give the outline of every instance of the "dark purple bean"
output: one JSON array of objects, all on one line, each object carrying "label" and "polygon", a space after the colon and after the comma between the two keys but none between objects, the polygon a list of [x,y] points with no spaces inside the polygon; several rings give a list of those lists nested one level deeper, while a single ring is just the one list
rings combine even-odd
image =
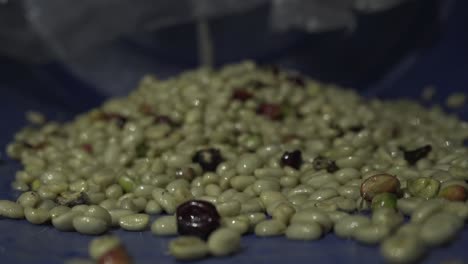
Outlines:
[{"label": "dark purple bean", "polygon": [[303,162],[302,155],[300,150],[295,150],[291,152],[286,151],[282,156],[281,159],[281,165],[284,166],[288,166],[293,168],[297,170],[299,170]]},{"label": "dark purple bean", "polygon": [[177,208],[176,213],[178,233],[181,235],[190,235],[199,237],[205,239],[215,230],[220,226],[220,216],[216,209],[214,205],[206,201],[196,200],[191,200],[182,204]]},{"label": "dark purple bean", "polygon": [[425,146],[412,150],[408,151],[406,150],[402,147],[400,147],[400,150],[403,151],[404,157],[407,162],[411,165],[415,165],[419,160],[425,158],[431,152],[432,148],[432,146],[430,145],[425,145]]},{"label": "dark purple bean", "polygon": [[248,91],[244,89],[238,89],[234,90],[232,95],[232,99],[237,100],[244,102],[253,97],[253,94]]},{"label": "dark purple bean", "polygon": [[278,120],[282,119],[283,115],[283,112],[281,106],[277,104],[265,103],[263,103],[259,105],[257,109],[257,114],[262,115],[272,120]]},{"label": "dark purple bean", "polygon": [[355,125],[348,128],[348,130],[352,132],[357,133],[361,131],[365,128],[363,125]]}]

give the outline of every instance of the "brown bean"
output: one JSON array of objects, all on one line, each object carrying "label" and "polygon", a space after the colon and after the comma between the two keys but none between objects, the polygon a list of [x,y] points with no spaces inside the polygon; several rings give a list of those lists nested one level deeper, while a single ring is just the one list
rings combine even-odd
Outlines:
[{"label": "brown bean", "polygon": [[399,190],[400,186],[400,182],[395,176],[388,174],[379,174],[372,176],[365,180],[361,185],[361,195],[364,199],[368,201],[372,201],[373,197],[378,194],[386,192],[389,193],[395,193]]}]

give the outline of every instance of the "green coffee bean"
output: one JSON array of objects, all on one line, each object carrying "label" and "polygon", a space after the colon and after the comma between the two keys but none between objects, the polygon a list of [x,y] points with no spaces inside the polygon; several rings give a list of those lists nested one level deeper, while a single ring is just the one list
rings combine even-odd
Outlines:
[{"label": "green coffee bean", "polygon": [[142,212],[146,208],[147,200],[145,198],[141,197],[137,197],[132,200],[134,205],[135,205],[135,211],[138,212]]},{"label": "green coffee bean", "polygon": [[267,208],[274,203],[278,202],[279,201],[286,201],[286,197],[281,193],[277,191],[265,191],[260,194],[260,198],[264,208]]},{"label": "green coffee bean", "polygon": [[[67,212],[60,215],[56,217],[52,218],[52,225],[57,229],[61,231],[72,231],[76,228],[73,227],[73,220],[74,218],[83,214],[82,212],[71,210]],[[104,220],[102,222],[105,224]]]},{"label": "green coffee bean", "polygon": [[17,200],[17,204],[18,203],[25,208],[29,207],[33,208],[37,206],[41,200],[41,199],[37,193],[32,191],[28,191],[30,192],[25,192],[21,194]]},{"label": "green coffee bean", "polygon": [[252,184],[256,181],[256,178],[253,176],[236,176],[231,178],[230,183],[233,188],[239,191],[243,191],[246,187]]},{"label": "green coffee bean", "polygon": [[423,198],[428,199],[436,196],[439,190],[440,184],[440,182],[436,180],[429,178],[427,178],[421,177],[416,179],[410,180],[408,182],[408,191],[414,196]]},{"label": "green coffee bean", "polygon": [[84,216],[88,216],[96,218],[102,220],[108,225],[110,226],[112,222],[111,216],[107,210],[100,206],[96,205],[91,205],[83,212]]},{"label": "green coffee bean", "polygon": [[5,200],[0,200],[0,216],[1,216],[14,219],[23,219],[24,217],[24,211],[23,206],[17,203],[11,201]]},{"label": "green coffee bean", "polygon": [[418,197],[410,197],[406,198],[398,199],[397,203],[397,207],[399,211],[400,211],[406,215],[411,215],[420,205],[423,201],[423,199]]},{"label": "green coffee bean", "polygon": [[293,205],[298,206],[302,205],[303,204],[307,201],[308,201],[309,195],[304,193],[302,194],[296,194],[289,196],[288,197],[288,201],[292,203]]},{"label": "green coffee bean", "polygon": [[152,192],[154,188],[152,185],[148,185],[142,184],[141,185],[137,185],[134,190],[134,194],[139,197],[142,197],[148,199],[152,197]]},{"label": "green coffee bean", "polygon": [[214,184],[209,184],[205,186],[205,191],[204,191],[206,195],[213,196],[218,196],[220,195],[222,191],[220,187],[218,185]]},{"label": "green coffee bean", "polygon": [[128,192],[132,192],[135,187],[135,184],[133,180],[126,176],[122,176],[118,179],[118,183],[124,191],[128,193]]},{"label": "green coffee bean", "polygon": [[345,217],[349,215],[348,213],[340,211],[334,211],[330,212],[327,212],[328,215],[331,221],[335,224],[340,220]]},{"label": "green coffee bean", "polygon": [[73,206],[72,211],[76,211],[82,213],[86,212],[89,208],[89,205],[80,204],[80,205]]},{"label": "green coffee bean", "polygon": [[161,213],[163,209],[162,208],[157,201],[153,200],[149,200],[146,205],[145,209],[145,213],[150,214],[159,214]]},{"label": "green coffee bean", "polygon": [[164,192],[156,198],[155,196],[155,199],[163,209],[166,213],[171,214],[175,213],[175,212],[177,205],[176,201],[173,195],[167,192]]},{"label": "green coffee bean", "polygon": [[[89,216],[85,216],[81,215],[82,216],[78,216],[74,217],[72,223],[75,230],[83,234],[92,235],[98,235],[103,233],[107,231],[108,227],[107,223],[104,220]],[[58,218],[54,218],[56,219],[60,218],[60,215]]]},{"label": "green coffee bean", "polygon": [[445,213],[436,213],[432,215],[423,223],[420,234],[420,238],[424,241],[425,244],[432,246],[436,246],[441,245],[450,241],[455,237],[458,231],[460,231],[463,226],[463,220],[456,215],[443,212]]},{"label": "green coffee bean", "polygon": [[311,222],[307,223],[298,223],[288,226],[285,233],[287,238],[293,240],[315,240],[319,239],[322,235],[322,228],[318,223],[314,222]]},{"label": "green coffee bean", "polygon": [[339,195],[337,191],[335,189],[329,188],[321,188],[310,195],[309,200],[322,201],[327,200],[331,198],[336,197]]},{"label": "green coffee bean", "polygon": [[120,219],[121,217],[129,215],[134,214],[134,211],[126,209],[113,209],[108,211],[111,217],[111,226],[115,227],[120,225]]},{"label": "green coffee bean", "polygon": [[344,184],[354,179],[359,179],[359,178],[361,174],[357,169],[353,168],[344,168],[339,170],[334,173],[335,179],[342,184]]},{"label": "green coffee bean", "polygon": [[106,199],[106,195],[103,193],[93,192],[89,192],[86,194],[88,199],[89,203],[94,204],[98,204]]},{"label": "green coffee bean", "polygon": [[258,178],[270,177],[274,177],[278,178],[284,175],[284,171],[282,169],[278,168],[257,168],[256,170],[255,168],[254,175]]},{"label": "green coffee bean", "polygon": [[288,188],[292,188],[296,187],[299,183],[299,179],[297,177],[291,176],[285,176],[280,178],[280,182],[279,182],[282,188],[283,187]]},{"label": "green coffee bean", "polygon": [[167,236],[176,235],[177,233],[177,221],[175,216],[171,215],[172,216],[162,216],[156,219],[151,226],[151,230],[153,234],[160,236]]},{"label": "green coffee bean", "polygon": [[366,217],[361,215],[352,215],[345,217],[336,222],[335,226],[334,227],[335,234],[339,237],[346,238],[352,237],[353,236],[356,229],[362,226],[367,226],[371,223],[370,222],[369,218]]},{"label": "green coffee bean", "polygon": [[339,209],[346,212],[352,212],[356,210],[356,204],[354,200],[340,197],[336,200],[336,204]]},{"label": "green coffee bean", "polygon": [[48,221],[50,218],[49,212],[47,210],[40,208],[35,209],[35,208],[30,207],[26,207],[24,210],[24,213],[25,217],[28,221],[29,222],[33,224],[42,224]]},{"label": "green coffee bean", "polygon": [[371,219],[373,224],[375,225],[382,226],[386,226],[392,229],[396,228],[398,226],[403,223],[404,219],[402,214],[398,212],[391,208],[390,208],[382,207],[384,208],[379,208],[375,210],[373,210]]},{"label": "green coffee bean", "polygon": [[255,234],[258,236],[264,237],[271,236],[276,236],[284,234],[284,233],[286,229],[286,225],[283,223],[279,221],[275,220],[265,220],[263,221],[258,223],[255,227]]},{"label": "green coffee bean", "polygon": [[253,174],[254,170],[260,166],[261,165],[261,161],[258,157],[253,154],[245,154],[239,158],[237,162],[236,169],[239,174],[248,175]]},{"label": "green coffee bean", "polygon": [[281,202],[279,205],[275,206],[271,213],[272,218],[281,222],[282,222],[287,225],[289,222],[291,218],[295,213],[296,211],[294,207],[290,204],[285,202]]},{"label": "green coffee bean", "polygon": [[234,253],[240,249],[240,245],[241,237],[239,233],[228,228],[220,228],[211,234],[208,239],[208,245],[209,251],[212,255],[217,256],[224,256],[229,255]]},{"label": "green coffee bean", "polygon": [[266,219],[266,215],[263,213],[247,213],[246,215],[249,220],[249,223],[251,228],[254,227],[260,222]]},{"label": "green coffee bean", "polygon": [[233,230],[240,234],[244,234],[245,233],[249,230],[250,224],[249,219],[247,216],[243,215],[238,215],[240,216],[232,217],[226,217],[222,218],[222,225],[225,227]]},{"label": "green coffee bean", "polygon": [[369,225],[365,226],[360,226],[356,228],[353,232],[352,236],[358,241],[365,244],[375,244],[380,242],[387,237],[390,233],[390,229],[388,226],[384,225]]},{"label": "green coffee bean", "polygon": [[421,225],[418,223],[413,223],[409,222],[409,223],[401,225],[397,230],[396,235],[406,235],[419,237],[421,229]]},{"label": "green coffee bean", "polygon": [[312,186],[306,185],[299,185],[289,191],[287,194],[288,198],[289,197],[293,195],[300,194],[312,194],[315,190]]},{"label": "green coffee bean", "polygon": [[97,260],[111,250],[119,246],[120,245],[120,241],[117,237],[113,236],[101,236],[101,237],[94,239],[89,245],[89,254],[93,260]]},{"label": "green coffee bean", "polygon": [[358,199],[356,198],[360,197],[360,192],[359,187],[345,185],[343,186],[338,187],[337,192],[338,190],[339,195],[350,199]]},{"label": "green coffee bean", "polygon": [[113,184],[108,187],[107,188],[105,192],[106,196],[111,199],[116,199],[120,198],[123,194],[123,190],[121,186],[117,184]]},{"label": "green coffee bean", "polygon": [[304,223],[317,222],[322,228],[324,233],[328,233],[331,229],[333,224],[331,220],[326,212],[320,209],[316,208],[308,208],[310,209],[305,209],[296,213],[297,214],[293,215],[290,221],[291,224],[299,224]]},{"label": "green coffee bean", "polygon": [[107,199],[99,203],[99,207],[100,206],[105,209],[107,210],[116,209],[118,208],[117,204],[117,200],[113,199]]},{"label": "green coffee bean", "polygon": [[209,252],[208,245],[204,241],[197,237],[186,236],[182,236],[172,240],[169,244],[169,251],[171,255],[180,260],[192,260],[204,258]]},{"label": "green coffee bean", "polygon": [[419,223],[424,222],[427,218],[436,213],[441,211],[443,208],[443,202],[439,200],[429,200],[421,203],[419,207],[411,214],[411,221],[417,223]]},{"label": "green coffee bean", "polygon": [[443,209],[444,212],[447,212],[455,215],[459,217],[464,220],[468,219],[468,207],[465,203],[458,201],[454,202],[450,202],[445,205]]},{"label": "green coffee bean", "polygon": [[373,197],[371,205],[372,210],[376,210],[383,207],[395,209],[397,205],[397,198],[395,194],[391,193],[379,193]]},{"label": "green coffee bean", "polygon": [[425,248],[421,240],[415,236],[405,235],[399,234],[401,235],[395,235],[384,240],[381,246],[381,252],[386,260],[396,263],[414,263],[422,257],[425,252]]},{"label": "green coffee bean", "polygon": [[216,206],[218,212],[221,216],[226,217],[234,216],[239,215],[239,214],[241,210],[241,204],[239,201],[233,200],[232,201],[221,203]]},{"label": "green coffee bean", "polygon": [[49,212],[51,220],[52,219],[67,212],[71,210],[69,207],[63,206],[59,206],[52,208]]},{"label": "green coffee bean", "polygon": [[253,184],[253,191],[257,194],[261,194],[262,192],[269,191],[279,191],[281,187],[279,183],[276,181],[271,180],[267,179],[262,179],[255,181]]},{"label": "green coffee bean", "polygon": [[126,230],[131,231],[140,231],[144,230],[148,226],[149,220],[149,216],[146,214],[133,214],[129,215],[126,215],[121,217],[119,221],[119,223],[120,227]]},{"label": "green coffee bean", "polygon": [[308,185],[314,188],[319,188],[328,183],[335,180],[335,176],[334,175],[329,173],[326,173],[324,174],[312,177],[306,182],[307,184]]}]

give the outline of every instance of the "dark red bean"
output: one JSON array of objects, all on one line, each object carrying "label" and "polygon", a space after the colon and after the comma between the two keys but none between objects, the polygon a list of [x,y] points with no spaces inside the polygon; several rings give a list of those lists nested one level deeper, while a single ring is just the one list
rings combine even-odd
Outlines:
[{"label": "dark red bean", "polygon": [[232,97],[234,100],[238,100],[244,102],[253,97],[253,94],[248,91],[244,89],[237,89],[233,91]]},{"label": "dark red bean", "polygon": [[467,192],[465,188],[463,186],[459,185],[450,185],[440,190],[439,195],[439,197],[452,201],[465,201],[467,198]]},{"label": "dark red bean", "polygon": [[205,239],[215,230],[220,226],[220,216],[217,211],[215,206],[207,201],[196,200],[192,200],[186,202],[177,207],[176,213],[178,233],[181,235],[190,235],[199,237]]},{"label": "dark red bean", "polygon": [[305,87],[306,83],[305,84],[305,80],[302,76],[298,75],[288,75],[286,79],[293,84],[300,87]]},{"label": "dark red bean", "polygon": [[84,151],[90,154],[94,153],[93,152],[93,146],[90,144],[83,144],[81,147]]},{"label": "dark red bean", "polygon": [[205,172],[206,171],[215,171],[218,165],[224,160],[219,150],[212,148],[210,148],[206,149],[198,150],[192,158],[192,161],[199,164]]},{"label": "dark red bean", "polygon": [[153,113],[153,108],[148,104],[144,103],[142,104],[141,104],[139,108],[140,112],[142,112],[144,114],[148,115],[152,115]]},{"label": "dark red bean", "polygon": [[180,125],[179,124],[172,120],[169,116],[165,115],[156,115],[154,119],[154,123],[159,124],[166,124],[172,127],[176,127]]},{"label": "dark red bean", "polygon": [[283,116],[283,112],[281,106],[277,104],[263,103],[259,105],[257,109],[257,114],[258,114],[262,115],[272,120],[280,120]]},{"label": "dark red bean", "polygon": [[103,255],[99,258],[97,263],[100,264],[131,264],[132,262],[131,258],[130,257],[125,249],[122,245],[120,245],[110,250]]},{"label": "dark red bean", "polygon": [[297,170],[300,169],[301,166],[303,162],[302,155],[300,150],[295,150],[291,152],[286,151],[282,156],[281,159],[281,165],[284,166],[288,166],[293,168]]}]

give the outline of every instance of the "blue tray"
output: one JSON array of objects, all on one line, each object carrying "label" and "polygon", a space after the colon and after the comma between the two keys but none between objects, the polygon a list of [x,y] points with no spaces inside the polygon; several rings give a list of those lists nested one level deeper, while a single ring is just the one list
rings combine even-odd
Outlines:
[{"label": "blue tray", "polygon": [[[38,110],[57,120],[67,120],[77,113],[98,105],[106,98],[84,82],[79,81],[58,64],[37,66],[23,65],[4,59],[0,59],[0,118],[2,122],[0,132],[0,148],[4,150],[7,142],[11,141],[14,133],[24,125],[24,111],[31,109]],[[361,90],[362,94],[369,97],[392,98],[404,97],[417,99],[424,87],[431,84],[438,88],[436,97],[432,103],[442,102],[449,93],[456,91],[468,91],[468,37],[463,26],[468,22],[462,11],[468,6],[465,1],[459,1],[457,10],[449,20],[448,25],[436,46],[409,54],[380,81],[367,86]],[[384,263],[376,247],[361,245],[353,241],[341,240],[330,234],[318,241],[310,242],[301,242],[289,241],[284,238],[258,238],[250,235],[242,238],[243,252],[232,257],[206,259],[196,263],[266,263],[270,264],[297,263]],[[87,257],[87,246],[92,237],[74,233],[60,232],[47,225],[34,226],[23,220],[0,219],[0,263],[45,263],[50,264],[61,263],[72,257]],[[178,263],[166,254],[168,238],[155,238],[148,232],[125,232],[115,230],[110,232],[120,236],[137,263]],[[433,249],[429,255],[424,259],[424,263],[440,263],[444,261],[455,260],[468,262],[468,227],[466,227],[456,241],[444,247]],[[17,163],[8,159],[2,151],[3,165],[0,165],[0,199],[15,198],[17,194],[11,191],[9,185],[19,167]],[[454,113],[468,121],[468,106]]]}]

